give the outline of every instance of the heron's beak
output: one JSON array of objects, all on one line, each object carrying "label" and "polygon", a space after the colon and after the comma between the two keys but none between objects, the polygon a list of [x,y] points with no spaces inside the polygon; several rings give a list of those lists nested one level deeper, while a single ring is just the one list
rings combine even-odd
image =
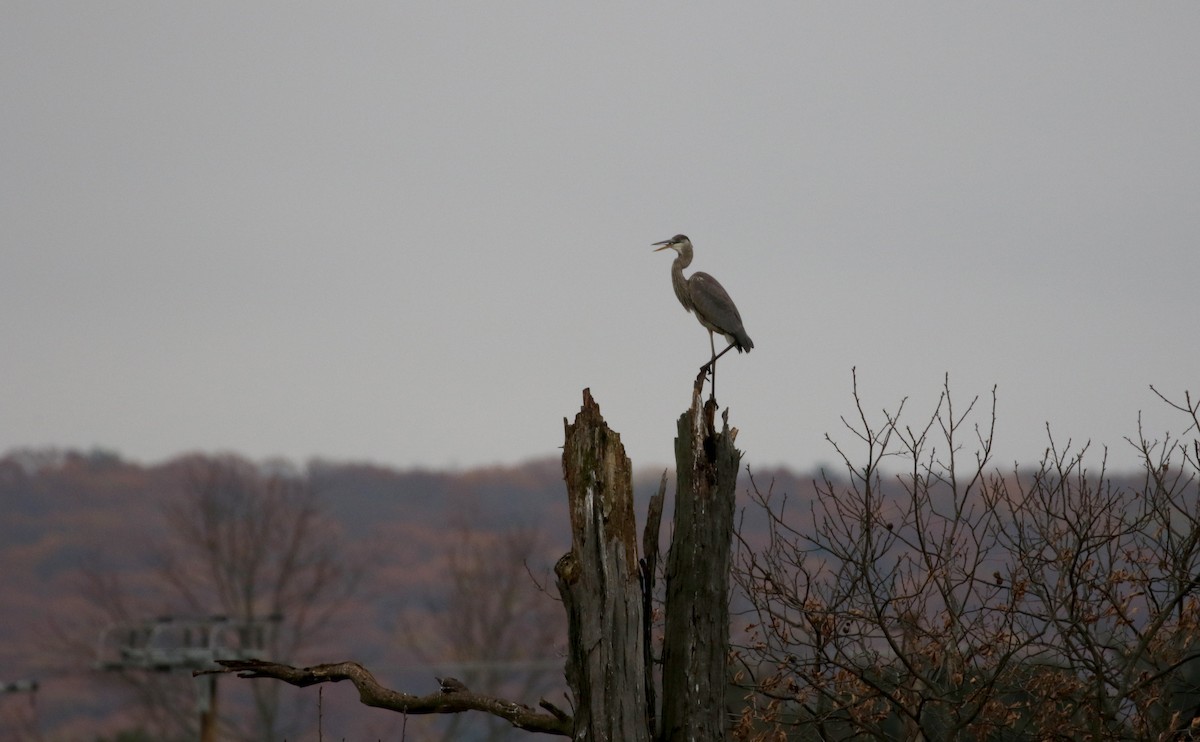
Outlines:
[{"label": "heron's beak", "polygon": [[662,246],[657,248],[653,251],[659,251],[670,248],[672,245],[672,240],[667,240],[657,243],[653,243],[654,246]]}]

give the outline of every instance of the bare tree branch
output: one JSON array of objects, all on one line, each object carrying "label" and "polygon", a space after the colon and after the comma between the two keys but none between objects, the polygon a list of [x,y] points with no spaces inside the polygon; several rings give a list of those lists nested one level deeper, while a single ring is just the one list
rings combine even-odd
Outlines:
[{"label": "bare tree branch", "polygon": [[403,693],[382,686],[367,669],[355,662],[343,662],[302,668],[271,662],[255,660],[218,660],[221,670],[197,671],[193,675],[235,673],[242,678],[271,678],[299,687],[306,687],[323,683],[350,680],[359,692],[360,701],[365,705],[413,715],[454,713],[480,711],[506,720],[515,727],[526,731],[564,736],[571,736],[572,720],[556,708],[545,714],[523,704],[475,693],[468,690],[446,692],[442,690],[421,696]]}]

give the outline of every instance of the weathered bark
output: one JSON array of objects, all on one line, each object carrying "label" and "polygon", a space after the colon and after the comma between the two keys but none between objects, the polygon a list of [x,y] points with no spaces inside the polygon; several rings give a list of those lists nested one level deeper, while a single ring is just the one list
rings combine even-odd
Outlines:
[{"label": "weathered bark", "polygon": [[574,739],[595,742],[649,742],[650,734],[647,715],[644,664],[643,601],[639,580],[631,466],[618,435],[607,427],[588,389],[583,390],[583,405],[573,424],[566,424],[563,464],[567,487],[572,531],[572,549],[555,565],[559,590],[567,612],[569,644],[566,673],[575,701]]},{"label": "weathered bark", "polygon": [[654,672],[653,644],[652,635],[656,578],[659,556],[659,536],[667,483],[667,474],[664,470],[657,493],[649,500],[646,522],[643,533],[643,557],[640,563],[642,579],[644,642],[644,669],[646,692],[646,705],[647,725],[649,729],[654,730],[657,699]]},{"label": "weathered bark", "polygon": [[725,693],[728,685],[730,560],[737,476],[741,455],[734,445],[736,430],[731,431],[726,417],[719,435],[714,426],[715,400],[701,407],[699,391],[694,392],[692,408],[679,419],[676,443],[677,483],[674,517],[674,532],[666,564],[666,593],[663,662],[663,701],[661,739],[667,742],[685,741],[708,742],[727,739],[729,726],[725,706]]}]

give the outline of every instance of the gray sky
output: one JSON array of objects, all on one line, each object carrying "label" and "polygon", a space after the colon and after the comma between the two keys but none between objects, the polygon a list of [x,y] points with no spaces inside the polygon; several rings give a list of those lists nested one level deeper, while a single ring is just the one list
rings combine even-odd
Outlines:
[{"label": "gray sky", "polygon": [[1037,459],[1049,421],[1059,437],[1110,445],[1112,463],[1129,465],[1139,409],[1151,434],[1181,430],[1147,389],[1200,394],[1197,293],[1200,255],[1200,3],[847,3],[713,4],[457,3],[19,3],[6,4],[0,37],[0,450],[22,445],[104,446],[148,462],[193,449],[436,466],[510,462],[553,453],[588,386],[637,466],[669,463],[676,418],[687,407],[692,377],[708,356],[708,334],[678,305],[669,285],[670,256],[649,246],[682,231],[696,243],[696,268],[716,275],[737,302],[757,349],[721,360],[717,385],[751,466],[832,461],[826,431],[849,445],[838,417],[852,414],[851,367],[872,412],[909,398],[913,426],[930,413],[946,372],[962,403],[999,385],[998,464]]}]

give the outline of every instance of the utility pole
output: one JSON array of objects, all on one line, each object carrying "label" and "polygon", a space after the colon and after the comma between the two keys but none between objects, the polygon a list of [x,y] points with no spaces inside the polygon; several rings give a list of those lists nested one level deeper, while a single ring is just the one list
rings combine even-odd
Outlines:
[{"label": "utility pole", "polygon": [[[133,624],[115,624],[105,629],[101,636],[96,665],[98,669],[120,672],[134,670],[157,672],[189,672],[218,669],[217,659],[260,659],[268,649],[282,619],[277,613],[266,618],[240,621],[217,615],[205,618],[165,617]],[[199,742],[217,742],[218,711],[217,674],[196,676],[197,688],[196,708],[199,718]]]},{"label": "utility pole", "polygon": [[36,733],[38,727],[36,698],[39,687],[39,681],[35,679],[24,679],[0,684],[0,696],[19,693],[29,693],[30,713],[29,728]]},{"label": "utility pole", "polygon": [[199,730],[200,742],[216,742],[217,738],[218,705],[217,686],[217,674],[201,676],[195,678],[200,685],[198,691],[199,695],[198,706],[200,717],[200,726]]}]

